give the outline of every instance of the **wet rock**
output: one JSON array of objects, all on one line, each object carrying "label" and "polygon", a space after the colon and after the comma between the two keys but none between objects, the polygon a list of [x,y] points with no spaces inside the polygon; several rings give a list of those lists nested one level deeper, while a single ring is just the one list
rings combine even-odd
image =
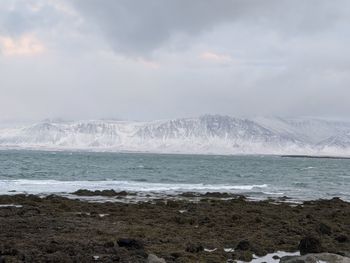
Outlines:
[{"label": "wet rock", "polygon": [[331,235],[332,231],[331,227],[329,225],[322,223],[321,223],[318,228],[318,232],[322,234]]},{"label": "wet rock", "polygon": [[228,198],[232,196],[232,195],[228,193],[214,192],[208,192],[202,195],[202,196],[206,197],[221,198]]},{"label": "wet rock", "polygon": [[186,252],[195,253],[196,253],[200,252],[204,250],[204,247],[202,245],[198,244],[189,243],[186,247]]},{"label": "wet rock", "polygon": [[238,250],[240,250],[245,251],[250,249],[251,247],[251,245],[249,241],[247,240],[244,240],[240,241],[237,245],[235,249]]},{"label": "wet rock", "polygon": [[248,251],[242,251],[237,254],[237,258],[242,261],[249,262],[253,259],[253,255],[252,252]]},{"label": "wet rock", "polygon": [[103,191],[97,190],[93,191],[85,189],[80,189],[76,191],[72,193],[72,194],[80,196],[104,196],[108,197],[119,196],[126,196],[129,194],[125,191],[117,192],[116,191],[112,189],[106,190],[101,190]]},{"label": "wet rock", "polygon": [[183,192],[185,193],[181,193],[180,196],[190,198],[197,197],[201,194],[198,193],[192,192]]},{"label": "wet rock", "polygon": [[173,258],[177,259],[175,258],[178,258],[182,256],[182,253],[180,252],[173,252],[170,254]]},{"label": "wet rock", "polygon": [[49,253],[53,253],[57,251],[58,249],[59,251],[59,248],[58,243],[54,241],[50,241],[46,246],[46,252]]},{"label": "wet rock", "polygon": [[276,260],[281,258],[277,255],[274,255],[272,258]]},{"label": "wet rock", "polygon": [[340,263],[350,263],[350,258],[344,257],[339,255],[327,253],[320,253],[318,254],[309,254],[301,256],[290,256],[282,257],[280,261],[280,263],[315,263],[319,262]]},{"label": "wet rock", "polygon": [[342,243],[349,242],[349,238],[345,235],[340,235],[338,236],[334,239],[340,243]]},{"label": "wet rock", "polygon": [[298,248],[300,251],[301,255],[304,255],[310,253],[318,253],[322,252],[322,246],[320,240],[314,237],[304,237],[300,242],[298,246]]},{"label": "wet rock", "polygon": [[157,256],[153,254],[149,254],[147,259],[147,263],[166,263],[165,259],[157,257]]},{"label": "wet rock", "polygon": [[256,217],[255,219],[255,223],[261,223],[262,221],[262,219],[260,217]]},{"label": "wet rock", "polygon": [[120,247],[124,247],[128,249],[143,249],[143,247],[144,247],[142,242],[138,240],[134,239],[124,238],[120,238],[122,239],[118,239],[117,243],[119,246]]},{"label": "wet rock", "polygon": [[198,222],[199,225],[202,225],[210,223],[211,219],[210,221],[210,218],[207,216],[200,218]]},{"label": "wet rock", "polygon": [[107,248],[114,247],[114,242],[112,241],[108,241],[104,243],[104,247]]}]

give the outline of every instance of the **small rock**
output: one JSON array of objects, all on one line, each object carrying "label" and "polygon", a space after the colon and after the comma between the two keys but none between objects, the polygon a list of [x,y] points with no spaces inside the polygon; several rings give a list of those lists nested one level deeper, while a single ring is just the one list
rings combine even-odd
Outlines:
[{"label": "small rock", "polygon": [[157,256],[153,254],[149,254],[147,259],[147,263],[166,263],[165,259],[157,257]]},{"label": "small rock", "polygon": [[122,238],[118,240],[117,243],[120,247],[124,247],[128,249],[143,249],[143,245],[142,242],[134,239],[124,238]]},{"label": "small rock", "polygon": [[340,243],[344,243],[349,241],[349,238],[345,235],[340,235],[338,236],[334,239]]},{"label": "small rock", "polygon": [[318,228],[318,232],[322,234],[331,235],[332,232],[331,227],[326,224],[322,223],[321,223]]},{"label": "small rock", "polygon": [[176,259],[177,258],[181,257],[182,253],[181,255],[181,252],[172,252],[170,255],[174,258]]},{"label": "small rock", "polygon": [[110,247],[114,247],[114,242],[112,241],[106,241],[108,242],[104,243],[104,247],[109,248]]},{"label": "small rock", "polygon": [[186,248],[186,252],[195,253],[196,253],[200,252],[204,250],[204,247],[202,245],[198,244],[194,244],[190,243],[191,244],[188,244]]},{"label": "small rock", "polygon": [[276,260],[281,258],[277,255],[274,255],[272,258]]},{"label": "small rock", "polygon": [[245,251],[250,249],[251,247],[250,242],[247,240],[243,240],[239,242],[235,249],[237,250],[241,250]]},{"label": "small rock", "polygon": [[300,251],[301,255],[304,255],[310,253],[318,253],[322,252],[322,246],[320,240],[316,238],[312,237],[304,237],[300,242],[298,248]]},{"label": "small rock", "polygon": [[238,253],[238,259],[242,261],[248,262],[252,261],[253,257],[253,256],[252,252],[248,251],[240,251],[242,252]]}]

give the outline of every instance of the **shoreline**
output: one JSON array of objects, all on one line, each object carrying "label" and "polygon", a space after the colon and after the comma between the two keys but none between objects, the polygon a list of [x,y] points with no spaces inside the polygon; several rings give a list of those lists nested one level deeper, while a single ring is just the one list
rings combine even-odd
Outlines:
[{"label": "shoreline", "polygon": [[301,158],[318,159],[350,159],[350,157],[348,156],[341,156],[323,155],[280,155],[280,157],[285,158]]},{"label": "shoreline", "polygon": [[[151,202],[126,203],[122,202],[89,202],[61,197],[52,195],[40,198],[34,195],[0,195],[0,249],[3,257],[11,262],[70,262],[75,260],[81,262],[146,262],[149,254],[154,254],[168,262],[225,262],[230,259],[237,260],[250,261],[254,255],[261,256],[279,251],[296,252],[302,239],[315,238],[319,243],[318,252],[350,253],[350,203],[338,199],[306,201],[301,204],[290,204],[287,199],[278,203],[272,200],[256,201],[248,200],[242,196],[231,196],[212,193],[191,202],[192,195],[187,194],[187,199],[168,200],[164,199],[156,199]],[[130,241],[128,245],[121,245],[121,239]],[[124,192],[116,194],[125,197],[128,193]],[[116,193],[104,192],[110,195]]]},{"label": "shoreline", "polygon": [[35,193],[23,191],[18,191],[14,190],[0,193],[0,196],[36,196],[40,198],[46,198],[54,196],[83,202],[98,203],[127,203],[131,204],[144,203],[154,203],[160,201],[166,202],[167,201],[199,202],[203,200],[208,200],[227,201],[239,199],[249,202],[268,202],[276,204],[281,203],[292,205],[300,205],[306,202],[329,201],[333,199],[337,199],[350,204],[350,200],[341,196],[331,196],[323,198],[306,198],[308,199],[296,198],[291,196],[276,194],[265,194],[258,192],[244,192],[206,191],[194,191],[162,192],[154,191],[114,190],[113,188],[100,190],[96,189],[80,188],[73,192],[37,192]]},{"label": "shoreline", "polygon": [[159,151],[125,150],[110,148],[104,148],[100,149],[96,148],[74,148],[42,146],[0,146],[0,152],[13,151],[18,152],[22,151],[26,152],[57,153],[66,153],[71,154],[76,153],[89,154],[99,154],[103,153],[112,154],[122,154],[157,155],[180,156],[197,156],[220,157],[235,157],[256,156],[261,157],[268,156],[286,158],[303,158],[326,159],[350,159],[350,155],[348,154],[341,155],[323,154],[324,155],[315,152],[314,154],[287,154],[268,152],[264,153],[258,152],[250,152],[252,153],[241,152],[233,153],[229,152],[225,153],[213,152],[201,152],[191,151],[187,152],[167,151]]}]

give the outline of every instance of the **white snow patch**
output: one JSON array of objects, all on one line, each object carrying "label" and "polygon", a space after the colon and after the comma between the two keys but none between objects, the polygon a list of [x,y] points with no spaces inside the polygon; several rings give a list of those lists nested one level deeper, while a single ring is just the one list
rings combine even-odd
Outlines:
[{"label": "white snow patch", "polygon": [[0,204],[0,208],[7,208],[11,207],[18,208],[22,208],[23,206],[22,205],[10,204]]},{"label": "white snow patch", "polygon": [[[276,263],[280,261],[279,257],[280,258],[281,258],[285,256],[300,256],[300,252],[292,252],[276,251],[278,252],[268,254],[262,257],[257,257],[256,255],[252,256],[255,258],[249,263],[259,263],[263,262],[270,263]],[[273,259],[273,256],[278,256],[279,258],[277,259]],[[237,263],[244,263],[244,261],[237,261]]]}]

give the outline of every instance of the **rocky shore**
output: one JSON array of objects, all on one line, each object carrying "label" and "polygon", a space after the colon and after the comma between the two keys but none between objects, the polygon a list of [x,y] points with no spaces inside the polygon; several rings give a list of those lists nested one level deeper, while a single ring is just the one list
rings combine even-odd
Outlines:
[{"label": "rocky shore", "polygon": [[[350,250],[350,204],[339,199],[309,201],[302,204],[294,204],[269,200],[252,202],[242,197],[229,198],[211,193],[201,196],[194,201],[190,199],[168,200],[153,200],[153,202],[141,202],[134,204],[119,202],[94,203],[55,196],[40,197],[31,195],[0,196],[0,262],[165,262],[234,262],[235,260],[250,261],[254,255],[261,256],[278,251],[294,252],[298,250],[302,254],[327,252],[348,257]],[[82,190],[77,193],[77,198],[85,195],[90,196],[96,194],[103,195],[103,190],[96,193]],[[118,198],[129,195],[124,192],[117,192]],[[105,194],[112,197],[115,193],[109,190]],[[192,197],[190,193],[181,197]]]}]

